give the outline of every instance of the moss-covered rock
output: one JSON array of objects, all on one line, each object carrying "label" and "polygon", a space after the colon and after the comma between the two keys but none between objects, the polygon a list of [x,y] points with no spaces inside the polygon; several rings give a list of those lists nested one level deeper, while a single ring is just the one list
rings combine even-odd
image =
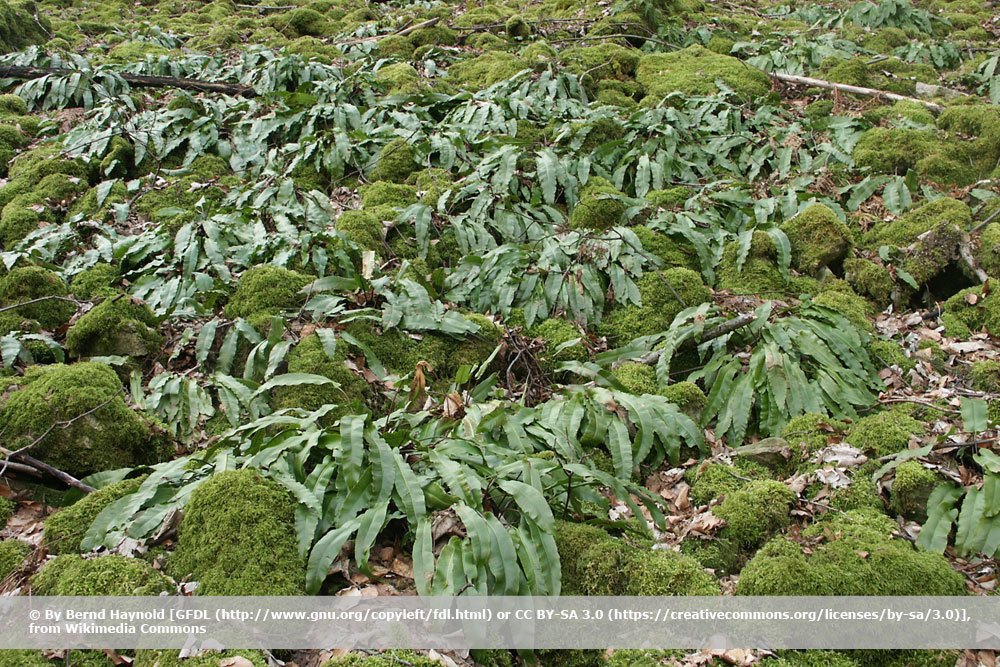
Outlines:
[{"label": "moss-covered rock", "polygon": [[448,81],[461,88],[471,91],[478,91],[510,78],[521,71],[531,69],[531,63],[520,56],[502,51],[490,51],[479,56],[461,61],[452,66],[448,71]]},{"label": "moss-covered rock", "polygon": [[106,297],[114,295],[113,286],[121,279],[118,269],[107,263],[98,263],[74,276],[70,282],[70,291],[76,299],[87,300],[100,296]]},{"label": "moss-covered rock", "polygon": [[852,153],[856,165],[869,168],[876,173],[905,175],[908,170],[916,168],[917,162],[938,150],[940,145],[933,131],[902,128],[883,128],[879,127],[866,131],[857,142]]},{"label": "moss-covered rock", "polygon": [[564,595],[647,595],[663,596],[686,595],[719,595],[719,588],[717,583],[696,560],[670,551],[654,550],[647,545],[632,545],[624,539],[614,538],[602,529],[584,524],[560,522],[557,526],[556,539],[560,557]]},{"label": "moss-covered rock", "polygon": [[294,513],[296,502],[289,492],[275,482],[265,479],[257,471],[247,469],[218,473],[198,487],[191,497],[178,530],[178,545],[168,562],[168,570],[176,577],[189,576],[200,584],[196,592],[202,595],[303,595],[305,583],[305,562],[298,552]]},{"label": "moss-covered rock", "polygon": [[830,439],[840,433],[846,428],[846,424],[832,419],[826,415],[814,413],[807,413],[790,419],[782,429],[781,436],[785,439],[797,460],[801,460],[830,444]]},{"label": "moss-covered rock", "polygon": [[175,587],[171,581],[144,561],[117,555],[108,555],[90,559],[86,559],[78,555],[61,555],[47,562],[31,581],[33,593],[40,595],[61,596],[154,596],[175,591]]},{"label": "moss-covered rock", "polygon": [[972,226],[972,216],[969,207],[962,202],[949,198],[940,198],[924,205],[904,215],[892,222],[875,227],[865,235],[865,242],[869,247],[876,248],[883,245],[906,249],[902,268],[909,273],[918,284],[922,284],[944,271],[955,258],[964,233]]},{"label": "moss-covered rock", "polygon": [[35,440],[57,422],[65,422],[86,415],[69,425],[52,431],[33,446],[33,456],[73,475],[82,476],[93,472],[159,462],[167,452],[168,444],[149,420],[126,405],[120,380],[113,370],[104,364],[86,362],[69,365],[30,368],[23,379],[23,387],[11,394],[0,406],[0,427],[11,445],[22,446]]},{"label": "moss-covered rock", "polygon": [[788,280],[783,276],[777,265],[777,251],[769,235],[762,231],[755,231],[752,235],[750,249],[741,267],[739,263],[740,248],[738,241],[726,244],[723,255],[716,272],[718,288],[730,290],[738,294],[752,294],[767,298],[781,298],[790,293],[796,294],[816,290],[818,286],[814,280],[792,276]]},{"label": "moss-covered rock", "polygon": [[965,595],[964,576],[952,569],[947,560],[941,555],[914,550],[908,542],[891,538],[897,524],[886,516],[868,511],[855,510],[842,514],[829,514],[826,518],[803,531],[804,536],[823,540],[818,544],[811,544],[808,554],[799,545],[783,537],[776,538],[764,546],[743,569],[737,587],[738,595]]},{"label": "moss-covered rock", "polygon": [[628,392],[637,395],[658,393],[654,369],[648,365],[636,362],[626,362],[612,371],[612,376],[623,385]]},{"label": "moss-covered rock", "polygon": [[977,258],[980,267],[989,275],[995,277],[1000,277],[1000,223],[991,223],[984,228],[980,234]]},{"label": "moss-covered rock", "polygon": [[44,526],[43,545],[53,554],[81,553],[81,542],[95,519],[107,506],[137,490],[145,478],[135,478],[118,482],[99,489],[89,494],[75,503],[54,513],[45,519]]},{"label": "moss-covered rock", "polygon": [[348,239],[362,248],[372,250],[382,249],[383,243],[383,228],[381,217],[365,210],[350,210],[342,213],[336,220],[336,229]]},{"label": "moss-covered rock", "polygon": [[[9,311],[22,318],[36,321],[44,328],[52,330],[66,323],[75,312],[76,306],[66,298],[69,294],[66,284],[57,274],[44,268],[35,266],[14,268],[0,280],[0,305],[8,307],[20,304],[25,304]],[[46,299],[35,303],[27,303],[37,299]]]},{"label": "moss-covered rock", "polygon": [[378,154],[377,160],[371,172],[371,178],[375,181],[387,181],[395,183],[402,183],[418,168],[414,148],[404,138],[397,138],[387,143]]},{"label": "moss-covered rock", "polygon": [[416,69],[408,63],[399,62],[386,65],[378,69],[375,75],[375,81],[385,89],[389,95],[404,95],[417,93],[426,86]]},{"label": "moss-covered rock", "polygon": [[931,493],[938,483],[938,478],[934,473],[915,460],[910,460],[902,463],[896,468],[894,480],[890,492],[890,506],[896,513],[907,518],[921,522],[926,519],[927,502]]},{"label": "moss-covered rock", "polygon": [[160,350],[164,338],[154,330],[157,324],[156,317],[146,305],[127,296],[122,295],[107,298],[75,322],[67,331],[66,344],[67,349],[73,357],[117,356],[141,357],[153,354]]},{"label": "moss-covered rock", "polygon": [[776,532],[789,524],[791,507],[795,500],[795,493],[783,483],[772,480],[756,480],[748,482],[745,486],[726,495],[724,501],[712,512],[726,521],[725,538],[730,539],[740,545],[741,549],[748,550],[755,548]]},{"label": "moss-covered rock", "polygon": [[686,308],[699,305],[711,299],[711,292],[704,284],[699,274],[684,268],[672,268],[664,271],[646,273],[637,282],[642,302],[641,306],[621,305],[612,308],[599,328],[614,344],[624,344],[638,337],[666,331],[678,313]]},{"label": "moss-covered rock", "polygon": [[14,539],[9,539],[5,540],[0,540],[0,581],[16,570],[20,568],[23,561],[31,553],[31,547],[27,543]]},{"label": "moss-covered rock", "polygon": [[697,254],[693,246],[689,243],[664,234],[645,226],[637,226],[632,228],[642,245],[643,249],[658,258],[663,264],[665,268],[680,267],[697,271],[701,270]]},{"label": "moss-covered rock", "polygon": [[660,394],[676,405],[689,416],[698,421],[703,410],[707,404],[707,398],[704,392],[693,382],[683,381],[667,385],[660,390]]},{"label": "moss-covered rock", "polygon": [[922,423],[901,411],[888,410],[861,418],[851,426],[845,438],[846,442],[866,452],[880,457],[890,455],[906,449],[911,438],[924,433],[924,427]]},{"label": "moss-covered rock", "polygon": [[981,285],[962,290],[945,301],[940,321],[944,324],[946,335],[959,338],[966,338],[973,333],[985,330],[993,336],[1000,335],[1000,299],[991,291],[984,295]]},{"label": "moss-covered rock", "polygon": [[766,96],[772,84],[767,74],[733,57],[719,54],[697,45],[674,52],[642,55],[636,70],[636,78],[645,88],[648,100],[654,103],[674,92],[679,92],[685,95],[710,95],[719,91],[715,81],[720,80],[735,92],[738,97],[746,101]]},{"label": "moss-covered rock", "polygon": [[397,208],[403,208],[418,201],[417,186],[411,185],[382,181],[378,181],[361,187],[360,192],[362,204],[366,209],[381,206],[389,206]]},{"label": "moss-covered rock", "polygon": [[902,346],[899,342],[890,339],[870,338],[868,346],[869,355],[878,368],[887,368],[896,366],[905,373],[916,367],[916,362],[906,355]]},{"label": "moss-covered rock", "polygon": [[586,229],[605,230],[622,223],[627,206],[622,200],[624,194],[603,178],[596,177],[591,179],[581,191],[579,201],[573,209],[569,219],[569,227],[576,229]]},{"label": "moss-covered rock", "polygon": [[236,288],[226,308],[226,314],[232,318],[240,317],[247,318],[264,313],[276,313],[282,310],[299,308],[305,301],[305,296],[299,292],[314,279],[310,276],[276,266],[262,265],[247,270],[241,275]]},{"label": "moss-covered rock", "polygon": [[799,271],[806,274],[814,274],[821,268],[842,259],[851,248],[851,234],[847,227],[829,207],[819,204],[815,204],[808,207],[780,227],[788,237],[792,251],[792,265]]},{"label": "moss-covered rock", "polygon": [[581,77],[581,82],[591,90],[596,88],[597,81],[604,79],[628,80],[634,76],[641,54],[637,50],[610,43],[597,45],[570,48],[563,51],[560,56],[568,71]]},{"label": "moss-covered rock", "polygon": [[704,505],[715,499],[728,495],[745,487],[750,481],[759,480],[767,480],[772,476],[771,472],[761,464],[749,460],[739,459],[732,465],[727,465],[720,463],[703,463],[697,467],[689,470],[685,476],[691,486],[690,497],[693,502],[699,505]]},{"label": "moss-covered rock", "polygon": [[30,3],[22,4],[10,4],[4,0],[0,0],[0,54],[21,50],[30,45],[43,43],[49,39],[53,26],[43,13],[37,11],[34,5]]},{"label": "moss-covered rock", "polygon": [[812,299],[813,303],[833,310],[844,317],[860,330],[872,332],[874,329],[869,319],[872,309],[868,301],[851,292],[831,291],[824,291]]},{"label": "moss-covered rock", "polygon": [[288,355],[288,372],[293,373],[306,373],[320,375],[334,381],[335,385],[301,385],[278,388],[274,394],[275,409],[296,408],[313,411],[327,404],[336,404],[340,407],[328,415],[331,420],[347,414],[358,414],[365,411],[364,401],[369,384],[361,377],[346,366],[347,355],[346,344],[338,341],[333,356],[328,355],[319,337],[314,334],[303,338]]},{"label": "moss-covered rock", "polygon": [[[585,344],[586,334],[581,332],[577,326],[569,321],[557,318],[549,318],[537,324],[531,328],[529,333],[534,337],[541,338],[544,344],[543,364],[551,368],[563,362],[572,361],[584,361],[590,358],[588,349]],[[562,347],[575,339],[578,343]]]},{"label": "moss-covered rock", "polygon": [[869,299],[878,306],[883,308],[889,305],[896,287],[894,279],[886,267],[869,260],[858,258],[848,258],[843,262],[844,276],[854,290],[859,294]]}]

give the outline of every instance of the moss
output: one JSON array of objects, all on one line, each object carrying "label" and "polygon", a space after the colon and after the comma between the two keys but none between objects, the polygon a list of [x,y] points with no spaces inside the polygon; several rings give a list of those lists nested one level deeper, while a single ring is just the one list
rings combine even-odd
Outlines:
[{"label": "moss", "polygon": [[269,663],[263,653],[255,650],[238,649],[223,651],[205,651],[196,655],[181,657],[179,652],[167,650],[137,650],[133,667],[219,667],[219,665],[226,664],[226,658],[242,657],[250,661],[253,667],[267,667]]},{"label": "moss", "polygon": [[598,91],[596,99],[597,104],[615,107],[622,107],[628,109],[632,109],[638,106],[633,98],[617,90],[609,89],[603,89]]},{"label": "moss", "polygon": [[0,650],[0,667],[54,667],[54,663],[46,659],[40,651],[7,649],[5,650]]},{"label": "moss", "polygon": [[379,153],[376,163],[371,173],[372,179],[376,181],[388,181],[396,183],[403,183],[411,173],[417,169],[414,149],[405,139],[397,138],[386,144]]},{"label": "moss", "polygon": [[870,299],[879,307],[887,307],[891,301],[895,286],[895,281],[887,268],[882,265],[865,259],[855,258],[848,258],[843,262],[844,276],[851,286],[857,293]]},{"label": "moss", "polygon": [[623,364],[612,371],[612,376],[625,387],[629,393],[637,395],[658,393],[654,369],[648,365],[636,362],[629,362]]},{"label": "moss", "polygon": [[71,219],[74,215],[82,215],[86,218],[101,221],[105,221],[114,211],[113,204],[126,204],[129,199],[127,189],[124,183],[120,181],[116,181],[99,205],[98,188],[91,188],[83,196],[76,199],[70,207],[68,215]]},{"label": "moss", "polygon": [[798,271],[808,274],[815,274],[821,268],[842,259],[851,248],[851,234],[847,227],[830,208],[820,204],[815,204],[808,207],[780,227],[788,237],[792,251],[792,264]]},{"label": "moss", "polygon": [[336,229],[348,239],[363,248],[372,250],[379,249],[383,246],[383,226],[380,218],[368,211],[356,210],[350,210],[342,213],[336,222]]},{"label": "moss", "polygon": [[1000,361],[992,360],[984,360],[971,363],[969,370],[969,379],[972,387],[976,390],[991,393],[1000,392]]},{"label": "moss", "polygon": [[701,46],[693,45],[682,50],[670,53],[646,54],[640,59],[636,72],[636,78],[645,88],[649,99],[655,103],[673,92],[679,92],[685,95],[710,95],[719,91],[715,81],[720,80],[745,101],[764,97],[770,89],[771,83],[767,74],[732,57],[715,53]]},{"label": "moss", "polygon": [[[1,496],[0,497],[0,531],[2,529],[13,515],[16,509],[16,503]],[[0,580],[4,577],[0,576]]]},{"label": "moss", "polygon": [[693,194],[692,189],[682,186],[660,190],[652,190],[647,193],[645,197],[646,201],[652,206],[656,208],[674,209],[683,207]]},{"label": "moss", "polygon": [[631,229],[642,243],[642,248],[662,261],[665,267],[680,267],[698,271],[700,266],[697,254],[693,247],[685,241],[675,239],[667,235],[653,230],[645,226],[638,226]]},{"label": "moss", "polygon": [[560,58],[568,71],[581,77],[581,82],[591,90],[595,89],[596,82],[601,79],[615,79],[624,80],[631,79],[634,75],[640,59],[640,52],[634,49],[608,43],[594,46],[588,46],[566,49],[560,54]]},{"label": "moss", "polygon": [[908,542],[891,538],[896,526],[895,522],[883,515],[868,511],[855,510],[844,514],[830,515],[802,532],[804,536],[823,540],[817,544],[811,544],[808,555],[800,546],[783,537],[776,538],[764,546],[743,569],[736,590],[738,595],[930,595],[962,595],[966,593],[963,575],[953,570],[944,556],[914,550]]},{"label": "moss", "polygon": [[413,42],[405,36],[395,35],[387,35],[377,42],[376,50],[379,57],[384,58],[397,58],[403,60],[408,60],[412,57],[414,49]]},{"label": "moss", "polygon": [[868,453],[879,457],[895,454],[902,450],[906,449],[911,437],[924,434],[924,427],[921,422],[900,411],[890,410],[873,414],[860,419],[852,425],[845,438],[846,442]]},{"label": "moss", "polygon": [[439,168],[429,168],[412,173],[407,180],[408,184],[414,185],[422,203],[431,207],[436,208],[441,197],[448,191],[452,190],[454,186],[454,179],[449,171]]},{"label": "moss", "polygon": [[77,274],[70,282],[70,291],[77,299],[88,300],[98,296],[108,296],[114,293],[112,288],[120,279],[120,275],[117,269],[109,264],[103,263],[99,263]]},{"label": "moss", "polygon": [[642,305],[620,305],[613,308],[601,324],[600,329],[614,344],[624,344],[638,337],[666,331],[681,310],[709,301],[712,293],[703,283],[699,274],[684,268],[672,268],[665,271],[645,273],[637,282]]},{"label": "moss", "polygon": [[762,667],[858,667],[858,663],[845,655],[834,651],[820,650],[809,650],[807,651],[778,651],[778,657],[766,659],[760,663]]},{"label": "moss", "polygon": [[22,562],[30,554],[31,548],[27,543],[14,539],[10,539],[0,541],[0,582],[10,574],[21,567]]},{"label": "moss", "polygon": [[382,180],[360,187],[361,202],[365,208],[380,206],[390,206],[398,208],[403,208],[417,202],[417,188],[412,185],[401,184],[383,181]]},{"label": "moss", "polygon": [[42,12],[37,11],[34,5],[30,3],[22,4],[9,4],[4,0],[0,0],[0,54],[21,50],[33,44],[41,44],[48,40],[52,30],[51,23]]},{"label": "moss", "polygon": [[[208,214],[216,210],[226,195],[226,189],[237,183],[227,162],[215,155],[203,155],[195,160],[180,173],[171,175],[170,183],[165,187],[146,190],[134,203],[133,210],[148,219],[166,221],[176,217],[181,214],[200,210]],[[148,170],[151,166],[148,157],[139,168]],[[194,109],[191,115],[196,116],[206,112]]]},{"label": "moss", "polygon": [[592,178],[581,191],[579,201],[573,209],[569,219],[569,227],[576,229],[586,229],[605,230],[622,223],[627,206],[621,199],[625,195],[609,182],[600,178]]},{"label": "moss", "polygon": [[955,256],[963,233],[972,226],[972,216],[969,207],[961,201],[949,198],[940,198],[924,205],[904,215],[892,222],[875,227],[865,235],[865,243],[874,248],[885,245],[908,249],[902,266],[919,284],[923,284],[947,268]]},{"label": "moss", "polygon": [[477,91],[491,86],[499,82],[509,79],[522,70],[531,69],[530,63],[520,56],[500,51],[491,51],[479,56],[456,63],[448,70],[448,81],[453,83],[460,88],[472,91]]},{"label": "moss", "polygon": [[218,473],[200,485],[191,496],[178,531],[178,546],[168,562],[168,568],[176,576],[189,576],[200,583],[197,592],[202,595],[303,595],[305,580],[305,562],[298,552],[295,524],[295,502],[290,493],[273,481],[264,479],[257,471],[247,469]]},{"label": "moss", "polygon": [[75,357],[116,356],[142,357],[157,353],[161,348],[164,338],[154,330],[157,324],[156,317],[146,305],[124,295],[107,298],[76,321],[67,331],[66,346],[71,355]]},{"label": "moss", "polygon": [[108,52],[107,59],[112,62],[121,63],[130,63],[143,62],[149,58],[156,59],[162,56],[170,56],[173,52],[169,49],[149,42],[141,41],[126,41],[115,46]]},{"label": "moss", "polygon": [[738,294],[752,294],[767,298],[780,298],[789,293],[814,292],[818,286],[813,279],[792,276],[788,281],[783,276],[777,266],[777,253],[773,243],[767,233],[762,231],[755,231],[752,236],[750,250],[741,268],[737,269],[739,253],[739,242],[733,242],[726,244],[717,272],[717,286],[722,289],[730,290]]},{"label": "moss", "polygon": [[77,555],[61,555],[47,562],[31,581],[33,592],[38,595],[73,596],[154,596],[175,591],[175,587],[169,579],[154,569],[144,561],[117,555],[108,555],[87,560]]},{"label": "moss", "polygon": [[66,366],[59,364],[41,368],[31,368],[25,376],[23,387],[11,394],[0,407],[0,427],[11,444],[32,442],[56,422],[67,421],[89,412],[87,417],[51,433],[32,447],[34,456],[72,475],[81,476],[94,472],[157,462],[163,458],[166,443],[146,419],[129,408],[124,401],[121,382],[111,368],[103,364],[88,362]]},{"label": "moss", "polygon": [[332,27],[326,17],[313,9],[301,7],[296,9],[273,16],[269,23],[287,37],[291,38],[307,36],[323,36],[329,33]]},{"label": "moss", "polygon": [[870,168],[874,173],[905,175],[907,171],[916,167],[918,161],[939,149],[939,144],[933,131],[902,128],[875,128],[864,132],[853,149],[852,155],[857,166]]},{"label": "moss", "polygon": [[833,509],[845,512],[853,510],[872,510],[882,513],[884,509],[884,505],[878,489],[872,479],[874,472],[881,466],[881,462],[874,460],[870,460],[858,468],[851,477],[850,485],[844,488],[834,489],[829,500],[829,505]]},{"label": "moss", "polygon": [[691,486],[690,495],[691,500],[698,505],[704,505],[715,499],[732,493],[744,487],[751,480],[765,480],[771,477],[771,473],[766,467],[751,461],[740,459],[733,465],[727,465],[719,463],[704,463],[695,468],[690,469],[685,476]]},{"label": "moss", "polygon": [[880,368],[887,368],[893,366],[898,366],[902,371],[906,372],[916,367],[916,362],[907,356],[899,342],[889,339],[871,338],[868,345],[868,350],[873,362]]},{"label": "moss", "polygon": [[806,459],[813,453],[827,446],[832,436],[842,432],[847,425],[822,414],[812,413],[807,413],[790,419],[781,430],[781,437],[785,439],[799,460]]},{"label": "moss", "polygon": [[20,306],[14,310],[19,317],[37,321],[43,328],[52,330],[66,323],[76,311],[75,304],[61,299],[68,296],[68,290],[63,280],[55,273],[41,267],[29,266],[13,269],[0,280],[0,304],[7,306],[24,303],[44,297],[57,297],[36,303]]},{"label": "moss", "polygon": [[[543,365],[552,368],[560,363],[570,361],[584,361],[590,358],[589,352],[585,343],[587,334],[581,332],[577,326],[567,320],[555,318],[549,318],[533,326],[529,333],[535,337],[541,338],[544,344]],[[582,339],[576,344],[560,349],[562,345],[576,339]]]},{"label": "moss", "polygon": [[14,94],[2,94],[0,97],[0,113],[4,113],[19,116],[27,115],[28,111],[27,104],[24,99]]},{"label": "moss", "polygon": [[669,401],[675,404],[685,413],[697,421],[700,417],[702,411],[707,404],[707,398],[702,390],[694,382],[682,381],[665,386],[660,392]]},{"label": "moss", "polygon": [[144,478],[133,478],[112,484],[94,491],[70,506],[59,510],[45,519],[43,544],[51,554],[79,553],[81,543],[86,533],[102,510],[114,502],[132,493],[138,489]]},{"label": "moss", "polygon": [[[478,366],[485,362],[492,354],[503,338],[503,330],[489,318],[483,315],[475,313],[465,313],[464,318],[479,327],[478,331],[468,336],[435,363],[433,358],[423,360],[431,364],[432,368],[436,366],[441,366],[439,370],[449,372],[463,365]],[[425,352],[433,339],[425,337],[423,341]],[[413,365],[420,359],[414,358]],[[433,357],[438,355],[428,355]]]},{"label": "moss", "polygon": [[309,373],[329,378],[338,385],[302,385],[279,388],[274,395],[275,409],[296,408],[313,411],[327,404],[335,404],[342,406],[329,415],[330,420],[336,419],[346,414],[356,414],[364,412],[364,398],[368,388],[367,382],[347,367],[346,343],[338,344],[332,357],[327,354],[319,337],[314,334],[303,338],[288,355],[288,372],[293,373]]},{"label": "moss", "polygon": [[241,317],[246,318],[263,313],[270,313],[297,308],[304,303],[305,297],[299,292],[314,279],[310,276],[271,265],[263,265],[250,268],[242,274],[235,290],[226,308],[226,314],[231,318]]},{"label": "moss", "polygon": [[418,29],[409,35],[410,40],[413,44],[415,48],[430,46],[454,46],[458,41],[459,34],[454,30],[443,25],[437,25]]},{"label": "moss", "polygon": [[364,654],[352,653],[332,659],[324,663],[321,667],[399,667],[399,665],[412,665],[412,667],[439,667],[440,663],[416,652],[405,650],[392,650],[376,654]]},{"label": "moss", "polygon": [[658,596],[693,595],[719,595],[719,587],[713,577],[704,571],[695,559],[673,552],[649,549],[647,545],[633,545],[622,539],[614,538],[602,529],[584,524],[558,522],[556,532],[556,541],[560,557],[563,584],[562,595],[635,595]]},{"label": "moss", "polygon": [[890,492],[890,506],[898,514],[912,520],[923,522],[926,518],[927,501],[931,493],[938,483],[937,476],[917,461],[911,460],[902,463],[896,468],[894,480]]},{"label": "moss", "polygon": [[995,277],[1000,277],[1000,223],[989,223],[982,231],[979,238],[979,244],[977,256],[977,260],[981,268],[989,275]]},{"label": "moss", "polygon": [[407,63],[401,62],[385,65],[379,68],[375,74],[375,81],[386,90],[388,94],[397,95],[413,94],[419,92],[426,86],[416,69]]},{"label": "moss", "polygon": [[32,149],[21,154],[11,163],[8,173],[9,179],[22,178],[32,184],[37,184],[48,175],[61,174],[77,178],[86,181],[88,177],[88,169],[81,159],[62,157],[59,146],[50,144],[45,144]]},{"label": "moss", "polygon": [[514,39],[521,40],[530,38],[532,33],[531,27],[522,16],[514,16],[509,18],[505,24],[505,31],[508,37]]},{"label": "moss", "polygon": [[989,292],[984,296],[981,286],[977,286],[960,291],[945,301],[941,321],[945,326],[946,335],[958,338],[968,338],[972,333],[984,330],[995,336],[1000,334],[1000,299],[995,296],[993,292]]},{"label": "moss", "polygon": [[795,493],[782,482],[771,480],[757,480],[748,482],[745,486],[726,495],[724,501],[712,512],[726,521],[725,538],[734,540],[743,550],[750,550],[757,547],[777,531],[784,528],[789,524],[791,507],[795,500]]},{"label": "moss", "polygon": [[812,299],[813,303],[832,309],[844,317],[852,324],[864,331],[872,332],[874,329],[869,319],[871,308],[870,304],[864,299],[856,294],[837,291],[825,291]]}]

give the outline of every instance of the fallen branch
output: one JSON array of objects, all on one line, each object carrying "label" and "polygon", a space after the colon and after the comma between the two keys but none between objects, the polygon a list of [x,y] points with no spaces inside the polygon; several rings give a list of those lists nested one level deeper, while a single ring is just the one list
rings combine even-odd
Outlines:
[{"label": "fallen branch", "polygon": [[965,265],[966,271],[976,278],[980,283],[984,283],[988,280],[989,276],[978,264],[973,253],[968,238],[965,241],[959,244],[959,257]]},{"label": "fallen branch", "polygon": [[[114,73],[119,76],[131,86],[139,88],[175,88],[199,92],[220,93],[234,96],[253,97],[257,94],[252,87],[240,84],[232,84],[220,82],[212,82],[195,79],[175,77],[139,75],[118,72]],[[30,80],[52,75],[59,76],[67,76],[75,74],[87,74],[79,71],[61,68],[9,66],[3,65],[0,69],[0,78],[7,78],[21,80]]]},{"label": "fallen branch", "polygon": [[864,96],[875,97],[895,101],[906,101],[919,104],[936,113],[943,111],[944,107],[935,103],[886,91],[832,82],[815,78],[776,72],[770,74],[772,78],[788,83],[811,86]]},{"label": "fallen branch", "polygon": [[79,306],[80,302],[75,299],[60,296],[50,295],[31,299],[27,301],[7,306],[0,307],[0,313],[5,312],[48,300],[58,300],[72,303]]},{"label": "fallen branch", "polygon": [[[753,322],[757,316],[753,311],[738,316],[703,332],[701,336],[686,339],[678,346],[678,350],[692,349],[701,343],[715,339],[737,330]],[[653,350],[637,358],[620,360],[611,365],[613,369],[625,363],[639,363],[647,365],[655,364],[662,355],[663,350]]]},{"label": "fallen branch", "polygon": [[406,36],[420,29],[434,26],[440,21],[440,17],[436,17],[408,26],[392,33],[370,36],[342,42],[338,42],[333,45],[338,46],[343,46],[371,42],[376,42],[391,36]]},{"label": "fallen branch", "polygon": [[18,457],[22,463],[26,464],[61,481],[69,486],[76,488],[85,493],[92,493],[95,489],[74,477],[39,460],[26,454],[20,454]]}]

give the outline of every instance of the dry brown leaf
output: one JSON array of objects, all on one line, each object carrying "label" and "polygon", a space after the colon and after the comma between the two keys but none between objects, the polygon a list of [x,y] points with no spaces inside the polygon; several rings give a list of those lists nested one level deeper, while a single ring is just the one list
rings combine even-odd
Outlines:
[{"label": "dry brown leaf", "polygon": [[236,656],[228,658],[223,658],[219,660],[219,667],[254,667],[253,663],[249,660],[241,656]]}]

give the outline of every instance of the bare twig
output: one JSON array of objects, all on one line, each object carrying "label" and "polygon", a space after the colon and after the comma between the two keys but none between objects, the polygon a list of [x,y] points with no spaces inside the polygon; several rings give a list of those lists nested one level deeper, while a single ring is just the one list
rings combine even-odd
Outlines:
[{"label": "bare twig", "polygon": [[882,90],[844,84],[809,77],[778,72],[771,72],[771,78],[788,83],[811,86],[865,96],[882,98],[894,101],[906,101],[920,104],[935,113],[940,113],[944,107],[935,103]]},{"label": "bare twig", "polygon": [[18,457],[24,463],[63,482],[86,493],[92,493],[95,489],[74,477],[39,460],[26,454],[22,454]]},{"label": "bare twig", "polygon": [[27,301],[7,306],[0,307],[0,313],[17,309],[23,307],[50,300],[56,300],[68,302],[78,305],[81,303],[78,300],[66,297],[51,295],[32,299]]}]

